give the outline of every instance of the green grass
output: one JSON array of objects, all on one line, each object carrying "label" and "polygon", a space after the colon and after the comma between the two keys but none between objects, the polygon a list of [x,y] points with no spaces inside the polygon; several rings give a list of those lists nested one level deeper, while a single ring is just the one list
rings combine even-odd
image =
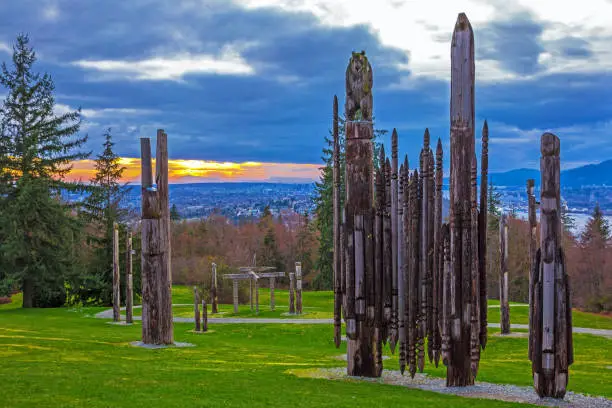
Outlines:
[{"label": "green grass", "polygon": [[[194,334],[191,324],[175,324],[175,341],[195,343],[195,348],[146,350],[129,346],[129,342],[140,339],[140,326],[115,326],[92,316],[104,308],[69,308],[38,310],[22,310],[17,303],[0,306],[0,382],[3,391],[0,406],[15,407],[202,407],[307,406],[360,407],[404,406],[487,407],[522,407],[526,405],[460,398],[387,385],[296,377],[292,372],[328,367],[343,367],[346,363],[332,358],[346,352],[345,344],[338,350],[332,344],[332,325],[211,325],[211,334]],[[588,335],[574,335],[575,363],[571,366],[569,390],[612,398],[612,340]],[[478,380],[530,386],[532,382],[530,364],[527,358],[527,340],[523,338],[503,338],[491,336],[482,357]],[[427,363],[425,371],[433,376],[444,376],[444,369]],[[313,304],[328,303],[329,294],[305,294],[311,296]],[[397,370],[397,357],[384,361],[385,368]]]},{"label": "green grass", "polygon": [[[303,291],[303,307],[304,315],[298,316],[286,316],[288,309],[288,290],[275,290],[275,297],[276,311],[270,311],[270,293],[268,288],[259,288],[260,312],[258,316],[250,310],[250,305],[246,304],[239,305],[239,313],[234,314],[232,305],[223,304],[219,306],[220,314],[213,317],[230,317],[253,318],[259,317],[272,318],[317,318],[328,319],[333,318],[333,291],[320,291],[316,292],[308,291]],[[582,312],[574,310],[573,315],[573,327],[579,327],[612,330],[612,318],[608,316]],[[510,306],[510,319],[512,324],[528,324],[528,318],[529,308],[524,304],[510,302],[511,305],[520,305],[515,307]],[[173,286],[173,304],[193,304],[193,288],[184,286]],[[174,316],[193,318],[193,306],[174,306]],[[500,309],[496,307],[489,307],[488,312],[488,322],[493,323],[500,323]],[[487,302],[489,306],[499,306],[499,300],[492,299]],[[140,309],[134,309],[134,315],[140,315]],[[209,303],[208,308],[209,315],[211,318],[211,306]],[[240,301],[249,302],[247,298]]]}]

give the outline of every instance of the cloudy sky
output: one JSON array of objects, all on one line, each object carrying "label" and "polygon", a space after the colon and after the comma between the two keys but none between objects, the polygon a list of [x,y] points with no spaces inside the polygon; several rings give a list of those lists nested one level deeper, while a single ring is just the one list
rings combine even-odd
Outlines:
[{"label": "cloudy sky", "polygon": [[[398,129],[401,151],[416,159],[424,130],[428,126],[434,140],[441,136],[446,152],[449,140],[449,113],[450,38],[458,12],[467,13],[476,35],[476,117],[479,128],[487,118],[490,131],[490,170],[501,171],[522,167],[539,167],[539,135],[550,129],[561,138],[563,168],[612,159],[612,0],[555,1],[539,0],[446,1],[442,0],[380,0],[365,2],[354,0],[117,0],[95,1],[73,0],[1,0],[0,5],[0,60],[9,61],[13,39],[21,32],[28,33],[39,58],[38,70],[50,72],[56,83],[58,111],[82,107],[91,150],[99,152],[104,128],[111,127],[117,150],[131,169],[131,177],[138,179],[138,164],[130,159],[139,157],[139,137],[154,137],[157,127],[168,132],[170,154],[178,182],[203,179],[290,179],[316,178],[325,134],[331,126],[332,95],[338,94],[342,106],[344,98],[344,73],[352,50],[366,50],[374,70],[374,113],[377,129]],[[86,161],[76,166],[85,174],[90,165]]]}]

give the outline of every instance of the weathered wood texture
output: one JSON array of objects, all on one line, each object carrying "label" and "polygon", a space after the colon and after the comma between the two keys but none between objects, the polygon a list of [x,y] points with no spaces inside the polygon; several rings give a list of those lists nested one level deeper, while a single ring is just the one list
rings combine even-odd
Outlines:
[{"label": "weathered wood texture", "polygon": [[372,321],[366,318],[366,307],[372,303],[372,293],[369,288],[373,286],[374,270],[374,244],[373,235],[374,213],[373,207],[374,199],[373,155],[372,92],[373,79],[371,66],[364,52],[352,54],[346,72],[345,132],[346,136],[346,171],[345,175],[346,195],[345,205],[347,246],[349,250],[346,270],[347,280],[346,316],[347,332],[347,374],[351,376],[380,377],[382,370],[382,361],[377,362],[377,349],[381,343]]},{"label": "weathered wood texture", "polygon": [[150,142],[150,138],[141,138],[141,167],[142,217],[141,221],[142,231],[141,235],[142,243],[141,259],[142,281],[142,341],[146,344],[170,344],[174,342],[173,335],[171,281],[170,256],[170,242],[168,196],[168,161],[167,136],[162,129],[157,131],[156,160],[156,183],[153,185]]},{"label": "weathered wood texture", "polygon": [[132,232],[128,230],[126,241],[126,323],[131,324],[133,323],[133,257],[132,236]]},{"label": "weathered wood texture", "polygon": [[290,281],[289,290],[289,313],[294,315],[296,310],[295,305],[295,273],[291,272],[289,274]]},{"label": "weathered wood texture", "polygon": [[508,224],[507,215],[503,214],[500,220],[499,227],[499,240],[500,262],[499,288],[500,296],[500,318],[501,334],[510,334],[510,319],[509,310],[508,287]]},{"label": "weathered wood texture", "polygon": [[233,278],[232,284],[233,282],[233,311],[236,315],[239,311],[239,291],[238,280],[234,279]]},{"label": "weathered wood texture", "polygon": [[480,333],[480,343],[483,350],[486,346],[487,340],[487,315],[488,311],[487,294],[486,268],[487,262],[487,234],[488,218],[487,214],[488,208],[487,200],[488,188],[487,184],[488,176],[488,144],[489,134],[487,121],[485,119],[482,131],[481,173],[480,188],[480,210],[478,216],[478,241],[480,285],[480,318],[481,322]]},{"label": "weathered wood texture", "polygon": [[217,314],[218,312],[218,297],[217,290],[218,286],[217,273],[217,267],[216,263],[212,263],[211,265],[212,269],[212,275],[211,290],[210,292],[212,308],[211,313],[213,314]]},{"label": "weathered wood texture", "polygon": [[302,277],[301,262],[296,262],[295,265],[296,287],[296,314],[302,314]]},{"label": "weathered wood texture", "polygon": [[449,307],[444,307],[444,319],[449,336],[443,342],[447,371],[446,386],[463,386],[472,385],[478,370],[482,340],[480,332],[482,326],[480,301],[481,297],[480,285],[484,271],[482,262],[479,258],[480,229],[476,198],[476,164],[474,131],[475,121],[474,83],[475,79],[474,44],[474,34],[470,23],[465,14],[461,13],[458,17],[452,37],[451,50],[451,82],[450,115],[451,122],[450,197],[449,223],[450,235],[450,271],[446,272],[444,279],[450,281],[443,284],[448,287]]},{"label": "weathered wood texture", "polygon": [[208,317],[207,304],[205,296],[202,296],[202,332],[207,332],[208,330]]},{"label": "weathered wood texture", "polygon": [[551,133],[543,133],[541,140],[541,153],[540,170],[541,174],[540,225],[540,247],[537,251],[533,265],[531,282],[532,302],[530,306],[530,354],[535,390],[542,397],[564,398],[568,381],[568,368],[573,362],[573,349],[570,292],[569,283],[562,245],[562,227],[560,207],[560,142],[558,137]]},{"label": "weathered wood texture", "polygon": [[[197,287],[195,286],[193,287],[194,297],[194,315],[195,327],[195,331],[200,331],[200,301]],[[204,297],[202,297],[202,301],[204,302]]]},{"label": "weathered wood texture", "polygon": [[333,259],[334,297],[334,343],[338,349],[341,343],[341,332],[342,288],[342,274],[341,270],[342,260],[342,241],[340,235],[341,224],[340,203],[340,147],[338,121],[338,98],[334,94],[333,103],[333,184],[333,223],[334,245]]},{"label": "weathered wood texture", "polygon": [[119,240],[118,227],[117,223],[113,223],[113,239],[112,237],[113,248],[112,254],[113,254],[112,268],[113,272],[113,294],[112,298],[113,302],[113,321],[117,322],[120,321],[120,280],[119,257]]},{"label": "weathered wood texture", "polygon": [[[533,297],[534,285],[533,283],[534,275],[537,271],[536,263],[536,254],[537,250],[536,237],[537,220],[536,211],[537,203],[534,192],[535,180],[533,179],[528,179],[526,189],[528,200],[528,211],[529,233],[529,258],[530,262],[529,285],[529,305],[533,305]],[[533,314],[535,310],[535,307],[530,307],[529,318],[529,327],[530,339],[528,343],[528,355],[531,361],[533,357],[532,352],[533,327],[532,323],[534,320]]]},{"label": "weathered wood texture", "polygon": [[[341,310],[346,323],[348,375],[379,377],[382,371],[382,346],[388,342],[393,353],[399,347],[399,363],[402,374],[407,367],[411,376],[424,369],[426,349],[429,361],[438,365],[440,358],[447,367],[447,386],[464,386],[473,384],[479,366],[481,349],[486,346],[486,232],[487,216],[486,183],[488,171],[488,128],[485,121],[483,132],[480,203],[478,199],[477,170],[474,134],[474,81],[475,77],[473,32],[467,17],[462,12],[456,21],[451,50],[451,111],[450,206],[449,223],[444,223],[442,212],[443,153],[440,139],[434,153],[430,146],[429,129],[425,130],[418,168],[410,170],[407,157],[402,165],[398,161],[398,135],[394,128],[391,138],[391,158],[385,157],[385,149],[381,148],[377,169],[373,165],[371,109],[372,78],[370,65],[363,53],[353,53],[347,69],[345,201],[343,209],[339,210],[340,183],[334,182],[334,233],[334,252],[335,329],[334,340],[338,343]],[[334,138],[334,161],[339,153],[339,146]]]}]

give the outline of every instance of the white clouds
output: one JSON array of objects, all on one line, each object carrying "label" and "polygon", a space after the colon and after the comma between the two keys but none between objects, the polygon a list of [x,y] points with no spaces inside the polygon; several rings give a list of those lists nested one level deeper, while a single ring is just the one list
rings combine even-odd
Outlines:
[{"label": "white clouds", "polygon": [[[82,109],[81,112],[82,116],[86,119],[100,118],[105,117],[130,116],[146,115],[159,113],[159,111],[151,109],[121,108],[101,108],[99,109]],[[76,109],[66,104],[56,103],[54,113],[58,116],[75,111]]]},{"label": "white clouds", "polygon": [[48,3],[47,5],[43,6],[42,11],[42,16],[44,20],[51,21],[56,21],[60,18],[60,13],[59,9],[56,4],[52,3]]},{"label": "white clouds", "polygon": [[85,69],[96,71],[117,78],[136,80],[166,80],[182,82],[185,75],[196,74],[212,74],[241,76],[255,74],[255,69],[244,60],[236,48],[232,46],[227,46],[222,49],[220,55],[183,53],[172,56],[159,57],[136,61],[118,60],[81,60],[71,63]]},{"label": "white clouds", "polygon": [[[439,39],[450,37],[458,12],[466,12],[475,31],[475,37],[478,42],[478,29],[497,21],[511,21],[518,12],[532,16],[543,28],[541,41],[544,48],[538,59],[544,68],[536,74],[520,75],[510,71],[494,60],[478,61],[476,76],[479,81],[500,81],[526,79],[558,72],[575,73],[602,72],[612,68],[612,50],[609,45],[612,37],[612,2],[604,0],[592,0],[577,2],[562,2],[550,0],[515,0],[495,4],[478,0],[444,0],[410,1],[378,0],[376,6],[367,6],[351,0],[337,0],[332,3],[318,0],[232,0],[247,9],[268,7],[290,12],[307,12],[318,18],[323,26],[346,27],[362,24],[368,25],[384,45],[399,48],[410,54],[410,61],[407,67],[414,76],[412,80],[423,78],[450,79],[450,43]],[[570,36],[586,40],[590,54],[569,56],[559,52],[558,40]],[[400,88],[411,85],[399,84]]]},{"label": "white clouds", "polygon": [[9,45],[5,43],[0,41],[0,52],[4,52],[10,54],[12,54],[13,50],[12,49]]}]

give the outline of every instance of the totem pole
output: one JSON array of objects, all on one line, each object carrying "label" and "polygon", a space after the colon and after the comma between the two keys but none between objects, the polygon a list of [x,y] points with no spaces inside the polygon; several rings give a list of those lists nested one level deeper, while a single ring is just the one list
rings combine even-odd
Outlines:
[{"label": "totem pole", "polygon": [[346,300],[347,372],[350,376],[380,377],[383,365],[376,362],[377,348],[382,347],[381,339],[376,337],[374,322],[374,301],[373,297],[374,275],[373,204],[374,200],[373,187],[373,159],[372,88],[373,80],[372,69],[364,52],[358,53],[353,52],[346,71],[346,99],[345,103],[346,129],[346,171],[345,234],[347,255],[346,260]]},{"label": "totem pole", "polygon": [[[444,304],[443,311],[442,344],[444,363],[447,367],[447,386],[465,386],[473,384],[478,368],[482,344],[481,329],[483,325],[481,313],[482,293],[480,289],[484,265],[479,257],[480,235],[483,225],[478,225],[486,215],[478,213],[476,198],[476,163],[474,130],[475,122],[474,84],[475,80],[474,45],[474,37],[471,25],[465,14],[461,13],[458,17],[452,37],[451,52],[451,101],[450,105],[451,127],[450,190],[449,230],[450,240],[450,271],[444,271]],[[485,153],[483,146],[483,158]]]},{"label": "totem pole", "polygon": [[551,133],[544,133],[541,138],[541,155],[540,168],[541,176],[540,223],[540,247],[536,253],[531,273],[530,304],[529,357],[531,361],[535,389],[540,397],[564,398],[568,381],[568,370],[573,361],[572,323],[569,281],[566,268],[564,251],[561,244],[562,238],[562,226],[560,209],[560,142],[558,137]]},{"label": "totem pole", "polygon": [[156,162],[156,184],[153,183],[150,138],[141,138],[141,171],[142,213],[141,217],[142,232],[141,236],[142,240],[141,260],[142,266],[142,342],[146,344],[173,344],[172,299],[171,289],[172,285],[170,259],[170,228],[168,184],[168,162],[167,135],[162,129],[157,131]]}]

